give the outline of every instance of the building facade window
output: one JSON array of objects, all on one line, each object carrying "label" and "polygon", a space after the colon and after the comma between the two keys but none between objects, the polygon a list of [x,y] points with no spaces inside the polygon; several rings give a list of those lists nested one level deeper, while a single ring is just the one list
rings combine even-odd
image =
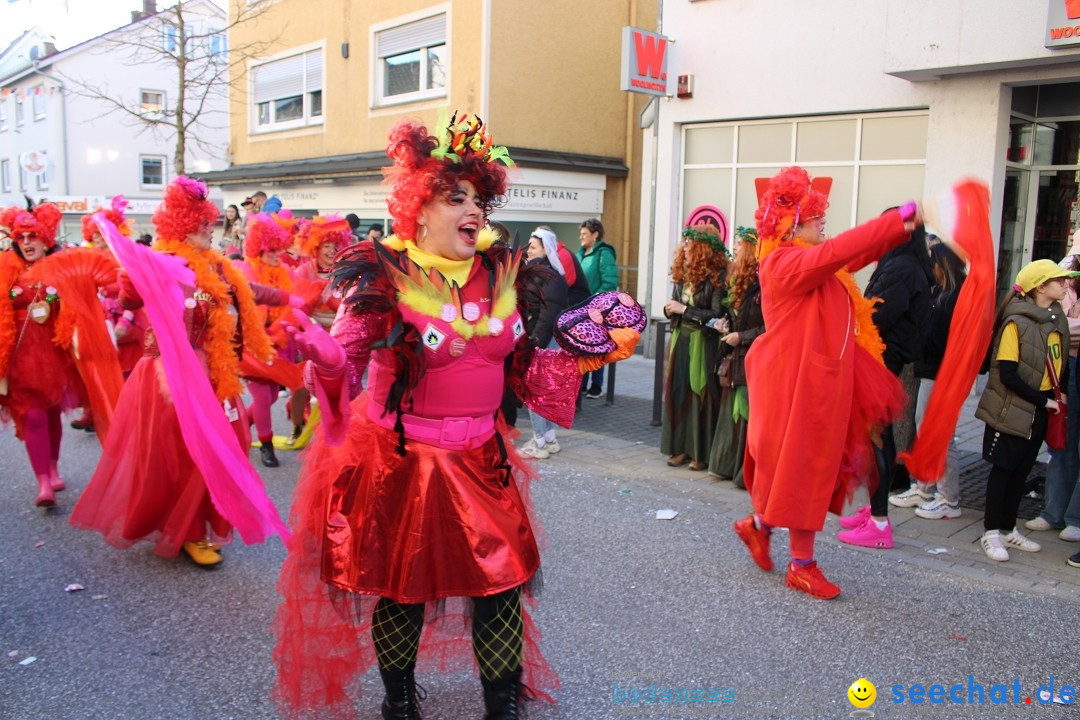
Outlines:
[{"label": "building facade window", "polygon": [[144,117],[155,118],[160,118],[164,116],[165,104],[165,92],[156,90],[140,90],[140,112]]},{"label": "building facade window", "polygon": [[35,185],[37,190],[47,190],[48,188],[49,169],[47,157],[47,153],[43,152],[42,151],[41,156],[43,167],[39,173],[35,174]]},{"label": "building facade window", "polygon": [[19,167],[19,192],[25,192],[29,189],[28,184],[28,174],[25,168],[24,168],[20,162]]},{"label": "building facade window", "polygon": [[323,50],[320,48],[261,64],[253,68],[252,107],[252,127],[255,132],[288,129],[323,123]]},{"label": "building facade window", "polygon": [[441,13],[436,15],[380,30],[375,32],[376,62],[374,86],[376,90],[375,104],[380,106],[446,96],[446,88],[449,72],[449,56],[447,42],[447,13]]},{"label": "building facade window", "polygon": [[21,89],[17,89],[15,97],[15,127],[21,127],[24,123],[23,99],[21,96]]},{"label": "building facade window", "polygon": [[0,192],[6,193],[12,191],[11,164],[10,159],[4,159],[0,160]]},{"label": "building facade window", "polygon": [[804,167],[811,175],[832,177],[828,215],[828,235],[834,235],[863,222],[912,197],[922,197],[929,115],[924,111],[907,112],[797,118],[762,121],[686,125],[683,129],[683,160],[681,198],[681,218],[700,205],[715,205],[728,216],[730,227],[753,226],[758,205],[754,180],[769,177],[794,163]]},{"label": "building facade window", "polygon": [[225,33],[218,33],[210,36],[210,57],[214,60],[224,62],[227,58],[227,39]]},{"label": "building facade window", "polygon": [[2,97],[0,100],[0,132],[6,131],[9,127],[8,122],[8,103],[6,97]]},{"label": "building facade window", "polygon": [[166,182],[166,158],[163,156],[140,156],[140,183],[143,188],[160,188],[165,186]]},{"label": "building facade window", "polygon": [[36,85],[31,92],[33,119],[37,121],[44,119],[46,114],[45,89],[44,85]]}]

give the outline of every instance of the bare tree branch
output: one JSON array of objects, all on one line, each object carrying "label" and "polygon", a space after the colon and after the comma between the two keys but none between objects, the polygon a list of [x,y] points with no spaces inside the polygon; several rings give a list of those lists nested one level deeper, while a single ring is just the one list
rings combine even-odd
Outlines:
[{"label": "bare tree branch", "polygon": [[[175,135],[174,160],[176,174],[185,174],[188,144],[211,156],[224,153],[221,142],[213,142],[203,133],[228,127],[228,110],[216,109],[214,101],[223,100],[227,103],[230,89],[245,89],[246,69],[250,60],[265,56],[280,41],[287,28],[282,27],[272,36],[227,47],[227,39],[232,31],[263,16],[270,9],[267,3],[250,4],[242,0],[232,0],[232,6],[225,20],[193,12],[186,1],[179,2],[102,41],[93,53],[110,56],[128,66],[169,68],[173,73],[173,91],[164,94],[165,105],[159,113],[142,110],[142,97],[128,98],[110,90],[107,82],[85,79],[56,71],[67,87],[64,91],[92,100],[104,109],[99,117],[117,116],[124,125],[136,128],[136,134],[150,133],[157,137]],[[225,116],[224,125],[212,122],[213,116]],[[215,38],[220,38],[219,53],[213,53]]]}]

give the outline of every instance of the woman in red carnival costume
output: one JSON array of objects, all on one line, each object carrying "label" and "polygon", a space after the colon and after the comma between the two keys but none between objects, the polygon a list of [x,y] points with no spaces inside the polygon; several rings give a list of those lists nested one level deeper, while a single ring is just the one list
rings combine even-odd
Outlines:
[{"label": "woman in red carnival costume", "polygon": [[920,220],[918,206],[912,202],[828,240],[823,234],[827,196],[802,168],[792,166],[772,178],[756,213],[759,248],[762,315],[767,330],[753,345],[745,358],[751,419],[744,470],[755,513],[735,523],[735,531],[749,549],[752,559],[766,572],[773,568],[768,546],[772,527],[789,527],[792,562],[788,565],[786,585],[821,599],[838,597],[841,589],[827,580],[813,558],[815,534],[822,529],[827,511],[839,514],[856,486],[874,476],[871,437],[895,417],[903,405],[902,387],[882,363],[883,344],[872,321],[872,302],[863,298],[851,274],[906,240]]},{"label": "woman in red carnival costume", "polygon": [[[418,657],[442,669],[475,661],[480,670],[487,720],[517,719],[522,686],[541,696],[558,682],[537,648],[535,631],[522,600],[537,579],[540,560],[529,512],[526,467],[496,413],[508,381],[526,405],[566,427],[571,423],[581,373],[631,352],[638,333],[621,327],[610,331],[615,350],[590,365],[563,349],[536,349],[529,344],[522,321],[523,298],[544,271],[522,266],[520,254],[491,243],[492,233],[481,233],[488,213],[506,192],[507,149],[494,146],[478,118],[454,118],[438,139],[417,122],[403,120],[391,130],[388,204],[397,235],[377,243],[365,239],[339,259],[334,278],[344,282],[346,297],[329,336],[308,321],[294,335],[308,362],[304,374],[319,400],[322,418],[295,492],[291,521],[293,535],[278,587],[285,599],[275,618],[277,679],[274,696],[289,717],[351,717],[360,675],[377,662],[386,692],[381,711],[385,720],[419,718],[414,671]],[[460,616],[472,614],[472,643]],[[365,368],[369,387],[360,394]]]},{"label": "woman in red carnival costume", "polygon": [[37,507],[53,507],[56,503],[55,492],[65,488],[57,468],[62,436],[61,412],[85,404],[85,390],[77,371],[71,351],[74,324],[69,314],[65,313],[56,288],[28,276],[35,263],[62,249],[56,243],[56,234],[62,215],[56,204],[42,203],[30,210],[13,206],[0,212],[0,226],[6,227],[13,242],[11,251],[0,253],[0,408],[0,417],[14,422],[17,437],[24,442],[38,484]]},{"label": "woman in red carnival costume", "polygon": [[[105,317],[115,343],[121,371],[126,379],[143,353],[143,342],[148,323],[145,312],[141,309],[131,310],[123,307],[119,298],[119,283],[112,283],[100,288],[100,298]],[[131,229],[124,213],[127,203],[122,196],[115,196],[109,208],[96,208],[95,213],[100,212],[111,222],[123,236],[130,237]],[[82,235],[86,247],[98,250],[113,258],[99,230],[93,221],[93,212],[82,217]],[[88,406],[80,417],[70,423],[72,428],[94,432],[93,414]]]},{"label": "woman in red carnival costume", "polygon": [[[308,299],[311,318],[329,332],[341,302],[341,291],[330,282],[330,276],[337,254],[353,243],[354,239],[348,221],[336,213],[317,216],[307,221],[301,221],[297,237],[301,257],[308,258],[294,270],[293,277],[297,293]],[[287,440],[287,446],[299,448],[306,444],[302,437],[306,427],[305,416],[310,396],[306,388],[302,387],[294,391],[290,400],[290,415],[294,429]]]},{"label": "woman in red carnival costume", "polygon": [[[292,245],[291,217],[286,225],[265,213],[258,213],[248,218],[245,240],[245,262],[238,264],[248,281],[277,289],[291,295],[293,288],[291,271],[281,262],[286,250]],[[252,402],[250,409],[260,446],[261,462],[265,467],[279,467],[273,446],[272,407],[278,396],[280,387],[277,381],[270,376],[269,369],[264,372],[246,365],[244,372]],[[288,362],[294,360],[294,351],[290,340],[278,323],[291,308],[285,306],[259,306],[265,318],[265,325],[275,345],[278,359]]]},{"label": "woman in red carnival costume", "polygon": [[[100,532],[111,546],[126,548],[143,539],[154,543],[155,554],[174,558],[182,550],[195,564],[208,569],[222,563],[219,544],[230,540],[233,527],[211,499],[207,485],[180,426],[171,387],[166,383],[162,355],[171,349],[159,345],[153,327],[148,331],[145,352],[125,383],[115,410],[116,422],[129,431],[110,434],[95,472],[71,514],[71,525]],[[194,274],[194,286],[185,289],[183,328],[205,374],[188,375],[183,382],[194,384],[206,377],[216,398],[216,410],[227,415],[233,431],[245,454],[250,446],[249,426],[239,398],[242,389],[238,374],[240,344],[255,356],[269,359],[274,352],[256,304],[281,304],[288,302],[288,294],[277,289],[250,285],[238,269],[212,248],[212,226],[219,212],[207,196],[206,185],[182,176],[166,187],[164,200],[152,217],[158,234],[153,249],[183,259]],[[144,302],[126,274],[120,273],[120,299],[128,309],[141,308]]]}]

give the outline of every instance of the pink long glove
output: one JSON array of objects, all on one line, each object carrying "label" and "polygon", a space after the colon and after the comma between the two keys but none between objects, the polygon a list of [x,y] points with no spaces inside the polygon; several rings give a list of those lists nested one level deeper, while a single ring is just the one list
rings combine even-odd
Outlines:
[{"label": "pink long glove", "polygon": [[344,350],[318,323],[312,322],[306,314],[297,310],[292,313],[296,324],[282,323],[293,340],[302,356],[313,364],[320,375],[327,378],[334,378],[342,375],[345,368],[346,358]]}]

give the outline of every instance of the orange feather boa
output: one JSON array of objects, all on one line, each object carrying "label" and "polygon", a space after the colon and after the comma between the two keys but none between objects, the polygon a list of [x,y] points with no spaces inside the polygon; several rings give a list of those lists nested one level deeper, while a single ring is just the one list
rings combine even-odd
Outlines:
[{"label": "orange feather boa", "polygon": [[239,394],[242,390],[238,372],[239,361],[234,343],[236,325],[228,310],[231,304],[230,285],[236,294],[240,324],[245,348],[253,355],[267,362],[273,357],[274,352],[254,300],[254,295],[243,274],[217,251],[197,249],[184,240],[159,238],[154,243],[155,249],[182,257],[194,273],[197,287],[212,298],[203,348],[206,353],[209,376],[218,398],[222,400]]},{"label": "orange feather boa", "polygon": [[0,303],[0,378],[6,376],[8,365],[15,345],[16,337],[14,306],[9,292],[27,265],[12,250],[0,253]]},{"label": "orange feather boa", "polygon": [[[248,260],[258,284],[274,287],[292,293],[294,286],[291,275],[288,269],[281,265],[269,265],[260,258],[256,257]],[[292,309],[289,305],[269,307],[267,311],[267,324],[272,324],[280,319]]]},{"label": "orange feather boa", "polygon": [[[883,364],[884,343],[873,320],[874,305],[881,302],[880,298],[865,298],[852,273],[843,269],[834,274],[842,282],[852,301],[855,319],[855,334],[856,344],[868,352],[878,362]],[[771,252],[779,247],[792,245],[807,248],[814,246],[800,239],[784,241],[779,239],[766,239],[761,242],[758,259],[759,265]]]}]

